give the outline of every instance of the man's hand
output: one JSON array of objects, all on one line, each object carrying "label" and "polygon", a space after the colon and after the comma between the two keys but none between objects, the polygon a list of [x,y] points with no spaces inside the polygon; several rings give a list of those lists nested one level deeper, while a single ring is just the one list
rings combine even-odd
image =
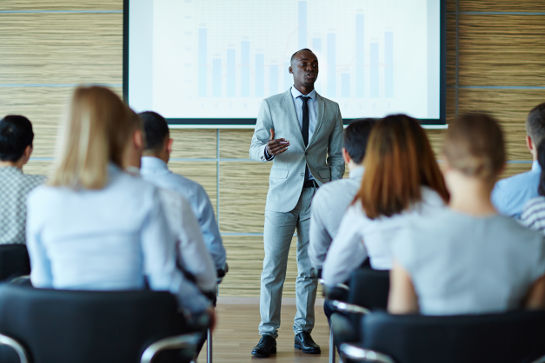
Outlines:
[{"label": "man's hand", "polygon": [[280,154],[284,152],[288,149],[289,143],[290,142],[284,139],[285,138],[275,139],[274,136],[274,129],[270,129],[270,138],[266,146],[267,152],[269,155],[274,156]]}]

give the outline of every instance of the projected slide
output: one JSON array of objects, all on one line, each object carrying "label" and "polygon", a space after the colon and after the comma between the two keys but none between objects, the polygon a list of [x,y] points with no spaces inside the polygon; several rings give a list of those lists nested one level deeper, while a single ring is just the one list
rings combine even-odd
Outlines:
[{"label": "projected slide", "polygon": [[394,112],[404,112],[419,118],[438,119],[440,107],[440,6],[438,0],[342,0],[277,0],[273,1],[239,0],[131,0],[129,12],[129,102],[136,110],[153,109],[170,118],[207,118],[230,119],[255,118],[263,98],[288,90],[294,81],[288,71],[290,54],[301,48],[310,48],[319,58],[319,73],[316,89],[318,93],[339,103],[344,118],[371,116],[377,117]]}]

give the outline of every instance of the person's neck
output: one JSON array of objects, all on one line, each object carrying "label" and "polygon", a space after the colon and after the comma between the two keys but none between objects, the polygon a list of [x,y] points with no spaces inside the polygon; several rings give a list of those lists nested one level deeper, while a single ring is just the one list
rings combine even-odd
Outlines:
[{"label": "person's neck", "polygon": [[155,153],[148,153],[144,152],[143,156],[147,157],[151,157],[159,159],[168,164],[169,159],[168,155],[162,155]]},{"label": "person's neck", "polygon": [[363,166],[363,164],[358,164],[351,160],[347,163],[347,165],[348,171],[351,172],[356,169]]},{"label": "person's neck", "polygon": [[307,95],[313,91],[314,90],[314,86],[308,87],[306,87],[302,85],[296,86],[298,85],[294,85],[294,86],[298,91],[302,93],[302,95]]},{"label": "person's neck", "polygon": [[449,207],[454,210],[463,213],[475,216],[484,216],[496,214],[498,213],[491,201],[490,196],[494,183],[488,182],[477,178],[460,175],[451,175],[448,180],[450,195]]},{"label": "person's neck", "polygon": [[5,161],[0,161],[0,167],[15,167],[20,170],[22,170],[24,163],[23,163],[19,161],[15,162]]}]

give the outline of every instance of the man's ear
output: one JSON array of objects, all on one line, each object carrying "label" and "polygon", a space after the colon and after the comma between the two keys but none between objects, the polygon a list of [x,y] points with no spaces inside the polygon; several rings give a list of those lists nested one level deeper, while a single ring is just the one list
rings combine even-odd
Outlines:
[{"label": "man's ear", "polygon": [[289,73],[292,74],[293,74],[292,66],[289,66]]},{"label": "man's ear", "polygon": [[532,151],[534,149],[534,145],[530,136],[528,134],[526,137],[526,144],[529,150]]},{"label": "man's ear", "polygon": [[343,146],[342,151],[343,158],[345,162],[345,164],[349,164],[351,160],[351,159],[348,152],[347,151]]},{"label": "man's ear", "polygon": [[143,150],[144,146],[144,143],[142,130],[138,129],[134,131],[133,136],[133,142],[135,146],[138,150]]},{"label": "man's ear", "polygon": [[25,164],[28,162],[33,151],[33,146],[31,145],[27,145],[23,153],[23,164]]},{"label": "man's ear", "polygon": [[166,150],[169,156],[171,154],[172,150],[173,140],[172,138],[168,138],[167,142],[166,143]]}]

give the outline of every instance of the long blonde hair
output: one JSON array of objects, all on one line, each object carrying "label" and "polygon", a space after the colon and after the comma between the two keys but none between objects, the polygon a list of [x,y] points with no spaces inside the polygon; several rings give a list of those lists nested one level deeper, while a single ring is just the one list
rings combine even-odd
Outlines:
[{"label": "long blonde hair", "polygon": [[73,93],[68,113],[59,129],[57,151],[53,171],[48,183],[52,186],[61,186],[73,188],[96,189],[101,189],[106,185],[108,176],[107,169],[110,162],[120,167],[122,166],[122,156],[130,134],[131,125],[129,108],[116,94],[107,88],[99,86],[79,86]]}]

